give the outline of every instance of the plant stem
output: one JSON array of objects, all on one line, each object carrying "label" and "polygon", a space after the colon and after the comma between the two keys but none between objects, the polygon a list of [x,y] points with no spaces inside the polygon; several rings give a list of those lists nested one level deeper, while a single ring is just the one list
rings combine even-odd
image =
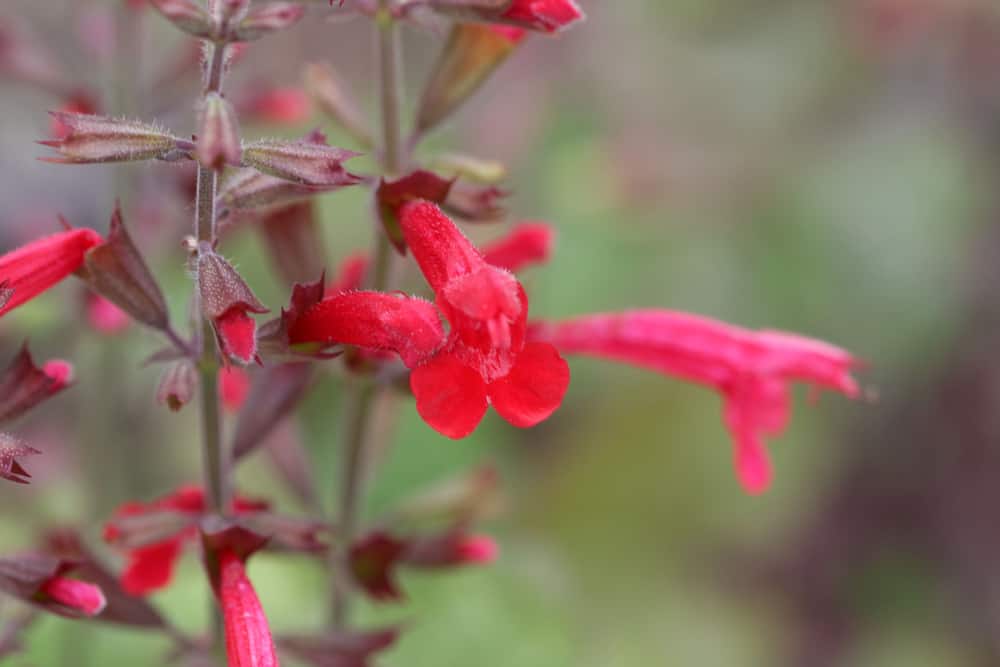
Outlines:
[{"label": "plant stem", "polygon": [[[224,514],[228,505],[228,496],[225,455],[222,445],[218,390],[218,361],[214,342],[215,338],[210,322],[202,320],[201,353],[199,368],[201,383],[201,404],[205,482],[209,507],[214,513]],[[196,216],[196,233],[198,241],[214,244],[216,228],[216,202],[218,175],[215,171],[199,165],[197,175]],[[211,47],[212,54],[208,69],[206,92],[221,92],[225,45],[214,43]]]},{"label": "plant stem", "polygon": [[[225,514],[229,505],[229,491],[227,481],[228,464],[222,441],[218,386],[218,374],[219,364],[216,351],[214,330],[210,322],[202,316],[200,306],[196,311],[196,327],[201,329],[201,341],[200,360],[198,365],[200,378],[200,398],[205,485],[209,511],[221,515]],[[214,170],[203,167],[199,163],[197,174],[195,233],[199,243],[204,242],[214,246],[216,239],[216,227],[217,217],[216,204],[218,175]],[[205,94],[212,92],[221,93],[226,44],[210,44],[211,58],[209,62],[206,79]],[[219,655],[224,651],[225,641],[221,615],[213,599],[211,605],[213,650]]]},{"label": "plant stem", "polygon": [[[362,382],[354,386],[345,409],[346,424],[340,469],[340,493],[338,510],[339,548],[332,550],[332,594],[331,623],[334,628],[343,629],[348,621],[351,592],[345,573],[347,550],[357,536],[365,485],[367,457],[376,413],[375,406],[382,392],[376,385]],[[382,137],[380,154],[383,175],[397,175],[403,166],[400,119],[401,85],[401,59],[398,26],[390,13],[388,0],[380,0],[376,21],[378,47]],[[372,266],[366,280],[366,287],[380,292],[389,288],[392,258],[392,247],[380,224],[376,224]]]}]

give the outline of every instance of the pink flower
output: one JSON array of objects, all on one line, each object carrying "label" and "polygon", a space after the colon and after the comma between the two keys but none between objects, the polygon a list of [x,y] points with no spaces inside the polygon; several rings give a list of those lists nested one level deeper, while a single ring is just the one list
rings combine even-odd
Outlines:
[{"label": "pink flower", "polygon": [[557,323],[540,323],[532,326],[528,339],[552,342],[561,352],[587,355],[624,362],[712,387],[724,398],[724,422],[735,442],[735,464],[739,479],[749,494],[765,491],[771,481],[771,467],[762,438],[780,434],[788,422],[790,407],[787,383],[797,380],[840,392],[852,398],[858,396],[858,386],[849,372],[857,363],[846,351],[823,342],[791,334],[771,331],[754,332],[699,316],[663,310],[640,310],[621,313],[591,315]]},{"label": "pink flower", "polygon": [[121,332],[127,328],[131,322],[131,318],[122,310],[108,299],[89,291],[86,298],[86,309],[87,321],[95,331],[109,335]]},{"label": "pink flower", "polygon": [[0,308],[0,316],[46,291],[81,267],[87,250],[102,243],[102,238],[92,229],[70,229],[29,243],[0,257],[0,283],[12,292]]},{"label": "pink flower", "polygon": [[[185,545],[197,537],[197,521],[206,511],[205,495],[202,489],[196,486],[185,486],[148,504],[133,502],[126,503],[117,510],[113,519],[105,526],[104,537],[106,542],[128,544],[131,530],[141,533],[150,527],[141,525],[141,519],[146,519],[160,529],[154,533],[167,533],[128,549],[128,560],[121,577],[122,588],[134,595],[146,595],[167,586],[171,581],[175,565]],[[238,514],[248,514],[265,510],[268,504],[262,502],[238,497],[233,500],[232,511]],[[164,527],[158,526],[161,519]]]},{"label": "pink flower", "polygon": [[549,417],[559,406],[569,382],[569,368],[551,344],[524,342],[528,304],[524,289],[508,271],[489,265],[468,239],[435,205],[422,200],[404,204],[400,210],[400,224],[406,243],[436,295],[436,305],[452,326],[446,337],[432,305],[417,298],[368,292],[350,292],[333,295],[308,308],[289,330],[291,344],[315,342],[348,344],[395,352],[412,371],[410,381],[421,417],[434,429],[451,438],[464,438],[476,428],[491,403],[501,416],[516,427],[530,427]]},{"label": "pink flower", "polygon": [[255,590],[246,573],[243,561],[227,549],[220,554],[219,595],[223,615],[228,663],[229,667],[278,667],[279,662],[267,619]]},{"label": "pink flower", "polygon": [[85,582],[60,576],[55,576],[43,583],[39,590],[39,595],[52,602],[89,617],[95,616],[101,613],[107,604],[106,598],[98,586]]}]

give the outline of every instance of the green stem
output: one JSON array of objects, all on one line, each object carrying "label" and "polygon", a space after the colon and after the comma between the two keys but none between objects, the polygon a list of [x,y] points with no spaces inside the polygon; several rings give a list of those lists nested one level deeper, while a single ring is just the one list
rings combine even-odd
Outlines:
[{"label": "green stem", "polygon": [[[336,629],[344,629],[348,620],[351,598],[351,589],[345,573],[347,549],[358,535],[367,469],[367,454],[371,447],[371,436],[375,426],[376,404],[382,392],[376,385],[364,382],[353,387],[345,411],[346,426],[340,468],[340,488],[338,512],[339,548],[332,550],[332,573],[331,624]],[[379,81],[382,134],[381,149],[382,171],[384,175],[397,175],[404,165],[400,118],[402,78],[399,28],[389,12],[388,0],[381,0],[376,18],[379,60]],[[368,288],[382,292],[389,288],[392,259],[392,247],[380,224],[376,228],[373,253],[373,263],[365,284]]]},{"label": "green stem", "polygon": [[[229,508],[228,463],[222,441],[218,386],[219,363],[215,343],[215,335],[211,322],[202,316],[198,307],[196,328],[201,328],[201,345],[199,366],[202,438],[205,484],[209,509],[212,513],[224,515]],[[204,242],[214,246],[216,239],[217,210],[216,206],[218,175],[215,171],[198,165],[197,177],[195,233],[199,243]],[[205,93],[221,93],[226,45],[222,44],[210,44],[211,56],[207,71]],[[213,599],[211,607],[213,650],[219,656],[224,651],[225,639],[220,613]]]}]

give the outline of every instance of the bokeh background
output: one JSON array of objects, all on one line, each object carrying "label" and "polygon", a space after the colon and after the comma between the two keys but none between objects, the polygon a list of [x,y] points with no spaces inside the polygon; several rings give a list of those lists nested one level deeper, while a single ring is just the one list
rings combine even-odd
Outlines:
[{"label": "bokeh background", "polygon": [[[406,604],[362,608],[365,623],[404,622],[408,632],[378,663],[391,667],[611,667],[641,665],[974,667],[1000,664],[1000,353],[1000,10],[994,0],[580,0],[590,21],[556,38],[533,37],[420,155],[455,149],[508,163],[513,216],[554,222],[560,239],[554,261],[525,274],[535,316],[554,317],[639,306],[690,310],[746,326],[788,329],[836,342],[864,359],[865,401],[826,396],[814,404],[799,392],[790,429],[773,443],[776,483],[766,496],[747,498],[735,482],[719,399],[710,391],[639,370],[576,359],[564,408],[539,428],[518,432],[491,413],[472,438],[452,443],[431,432],[405,400],[394,439],[369,490],[368,510],[375,517],[418,488],[490,461],[503,472],[507,510],[486,527],[501,540],[502,556],[494,566],[439,575],[405,574]],[[64,357],[76,363],[78,385],[20,422],[17,433],[45,453],[31,460],[32,486],[0,488],[0,543],[7,552],[33,546],[51,525],[78,524],[99,549],[101,521],[125,498],[149,499],[200,476],[196,409],[171,414],[153,402],[158,370],[140,365],[159,342],[137,326],[111,337],[87,327],[81,286],[69,282],[0,323],[0,352],[7,359],[27,337],[37,358]],[[39,163],[50,110],[62,102],[52,94],[4,77],[0,70],[0,249],[56,230],[56,215],[103,231],[117,195],[170,295],[175,319],[182,319],[189,290],[180,243],[191,207],[176,200],[178,169],[167,164],[77,167]],[[98,92],[108,111],[158,118],[180,133],[192,132],[197,76],[161,79],[186,50],[182,39],[159,15],[123,10],[121,1],[3,0],[0,27],[28,33],[81,88]],[[230,91],[300,84],[304,62],[330,60],[372,110],[373,43],[366,23],[329,21],[322,3],[291,32],[253,44],[234,71]],[[45,617],[26,637],[26,651],[10,665],[157,665],[167,646],[158,637]],[[264,555],[255,558],[250,570],[276,630],[319,629],[325,616],[324,572],[311,558]],[[333,494],[342,375],[332,365],[294,420],[324,493]],[[329,265],[370,243],[369,194],[355,188],[322,197],[322,227]],[[277,310],[288,298],[252,228],[239,228],[223,244],[265,303]],[[187,555],[175,585],[155,599],[180,626],[193,630],[207,623],[204,583],[195,555]],[[405,32],[407,87],[411,103],[443,38],[411,28]],[[239,487],[296,512],[295,500],[260,457],[239,469]],[[294,127],[246,123],[247,136],[294,135],[328,123],[317,113]],[[496,237],[502,228],[472,229],[477,240]],[[332,144],[350,141],[330,127]]]}]

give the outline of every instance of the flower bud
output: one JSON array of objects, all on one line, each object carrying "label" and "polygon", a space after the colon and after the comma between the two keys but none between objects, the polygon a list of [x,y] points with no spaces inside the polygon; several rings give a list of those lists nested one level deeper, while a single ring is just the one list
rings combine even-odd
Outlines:
[{"label": "flower bud", "polygon": [[342,187],[359,183],[360,179],[354,177],[346,182],[336,185],[317,186],[295,183],[262,173],[254,169],[243,169],[236,173],[226,181],[219,195],[220,210],[240,210],[271,206],[283,206],[303,201],[315,195],[333,191]]},{"label": "flower bud", "polygon": [[261,140],[244,146],[243,157],[243,164],[254,168],[261,172],[295,183],[317,186],[330,186],[356,184],[359,178],[344,169],[342,162],[361,154],[349,150],[330,146],[323,143],[304,141]]},{"label": "flower bud", "polygon": [[141,254],[133,242],[124,225],[120,206],[116,206],[110,224],[107,241],[88,250],[85,256],[83,279],[93,290],[113,303],[130,315],[137,321],[158,330],[164,330],[168,324],[168,312],[164,296]]},{"label": "flower bud", "polygon": [[0,591],[26,602],[37,605],[49,612],[70,617],[95,616],[102,611],[106,603],[103,593],[97,586],[84,582],[65,578],[65,574],[74,568],[74,563],[46,554],[34,553],[0,557]]},{"label": "flower bud", "polygon": [[227,26],[242,20],[247,14],[251,0],[208,0],[208,9],[209,13],[217,22],[220,26]]},{"label": "flower bud", "polygon": [[265,313],[269,310],[259,301],[250,288],[231,264],[213,250],[208,243],[202,243],[199,248],[197,262],[197,277],[202,311],[213,323],[222,349],[227,355],[247,364],[256,358],[257,349],[255,321],[246,313]]},{"label": "flower bud", "polygon": [[0,478],[22,484],[28,484],[31,476],[21,465],[17,458],[40,454],[41,452],[23,443],[12,436],[4,433],[0,433]]},{"label": "flower bud", "polygon": [[426,569],[436,569],[467,565],[480,565],[492,563],[496,560],[499,550],[495,540],[488,536],[478,535],[468,535],[461,531],[450,531],[443,534],[412,540],[402,557],[401,562],[411,567]]},{"label": "flower bud", "polygon": [[440,123],[473,94],[511,53],[524,36],[521,32],[477,24],[459,24],[455,25],[433,71],[433,75],[425,87],[417,115],[417,131],[423,133]]},{"label": "flower bud", "polygon": [[253,41],[273,32],[283,30],[295,24],[304,16],[305,8],[298,4],[290,2],[274,2],[255,8],[239,23],[234,32],[234,40],[242,42]]},{"label": "flower bud", "polygon": [[53,163],[96,163],[132,161],[163,158],[178,148],[178,140],[164,130],[154,125],[94,115],[55,111],[49,113],[69,131],[66,136],[56,140],[37,142],[58,151],[62,157],[39,159]]},{"label": "flower bud", "polygon": [[158,402],[166,406],[172,411],[178,411],[191,401],[199,382],[197,372],[192,362],[185,359],[173,363],[165,368],[161,376],[156,393],[156,398]]},{"label": "flower bud", "polygon": [[481,187],[458,181],[451,189],[448,198],[442,203],[442,208],[450,214],[469,222],[493,223],[501,221],[506,214],[506,209],[501,203],[501,199],[508,197],[508,192],[494,186]]},{"label": "flower bud", "polygon": [[0,375],[0,423],[11,421],[70,385],[72,381],[72,366],[62,361],[49,361],[40,368],[36,366],[25,343],[17,356]]},{"label": "flower bud", "polygon": [[562,30],[585,18],[584,14],[577,4],[575,0],[426,0],[429,6],[440,13],[467,21],[481,21],[516,26],[520,28],[552,33]]},{"label": "flower bud", "polygon": [[371,148],[374,144],[368,123],[360,111],[354,98],[338,78],[332,66],[326,63],[313,63],[306,66],[304,73],[305,87],[323,113],[330,117],[338,126],[358,142],[364,148]]},{"label": "flower bud", "polygon": [[150,0],[150,4],[162,15],[183,31],[200,38],[209,38],[213,35],[214,27],[212,20],[202,7],[193,0]]},{"label": "flower bud", "polygon": [[241,160],[241,148],[239,127],[235,112],[231,104],[217,93],[213,92],[205,96],[200,115],[199,132],[197,140],[196,153],[197,158],[204,167],[220,171],[226,164],[238,166]]},{"label": "flower bud", "polygon": [[106,598],[100,588],[92,584],[77,580],[57,576],[47,581],[40,587],[39,592],[42,599],[49,598],[54,602],[76,612],[89,617],[95,616],[101,613],[107,604]]},{"label": "flower bud", "polygon": [[482,159],[467,155],[457,154],[445,154],[433,158],[431,162],[432,168],[439,172],[451,175],[456,178],[466,179],[480,184],[489,185],[499,183],[507,177],[507,167],[499,161]]},{"label": "flower bud", "polygon": [[379,215],[388,237],[400,254],[405,254],[406,249],[402,231],[399,224],[399,210],[406,202],[419,199],[440,203],[446,200],[454,182],[446,180],[429,171],[419,170],[394,181],[382,180],[376,191],[376,199]]}]

